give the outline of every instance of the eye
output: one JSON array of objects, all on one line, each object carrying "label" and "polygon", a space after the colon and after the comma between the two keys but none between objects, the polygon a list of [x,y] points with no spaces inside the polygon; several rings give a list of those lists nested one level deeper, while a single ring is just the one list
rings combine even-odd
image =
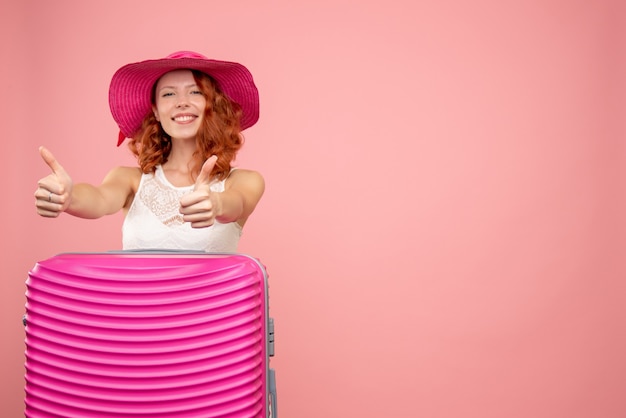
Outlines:
[{"label": "eye", "polygon": [[174,93],[170,92],[165,92],[161,94],[161,97],[169,97],[174,95]]},{"label": "eye", "polygon": [[195,94],[202,95],[202,92],[199,90],[193,90],[192,89],[191,94],[197,95]]}]

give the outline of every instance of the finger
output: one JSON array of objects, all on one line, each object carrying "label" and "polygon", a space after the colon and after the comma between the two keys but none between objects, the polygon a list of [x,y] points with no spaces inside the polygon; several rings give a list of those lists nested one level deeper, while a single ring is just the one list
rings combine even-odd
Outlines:
[{"label": "finger", "polygon": [[212,210],[212,203],[207,193],[203,191],[198,191],[183,195],[180,199],[180,214],[186,214],[201,213],[206,212]]},{"label": "finger", "polygon": [[40,192],[39,190],[35,193],[35,197],[37,201],[37,204],[47,208],[52,207],[61,210],[64,204],[65,204],[66,198],[63,194],[59,194],[42,188]]},{"label": "finger", "polygon": [[214,218],[211,218],[207,219],[189,220],[185,220],[185,222],[188,222],[192,228],[204,228],[212,226],[215,222]]},{"label": "finger", "polygon": [[34,197],[35,197],[37,201],[48,202],[52,202],[52,198],[53,192],[46,187],[40,182],[40,184],[36,191],[35,190]]},{"label": "finger", "polygon": [[195,218],[185,221],[196,221],[200,218],[209,218],[214,216],[214,211],[212,206],[210,200],[204,200],[204,201],[194,204],[187,206],[181,206],[179,209],[179,213],[185,217],[193,217]]},{"label": "finger", "polygon": [[214,221],[206,221],[202,222],[194,222],[189,225],[194,229],[205,228],[212,226],[214,223]]},{"label": "finger", "polygon": [[37,208],[37,212],[40,216],[48,218],[58,218],[61,212],[57,211],[53,211],[40,208]]},{"label": "finger", "polygon": [[38,187],[35,193],[35,197],[39,199],[46,200],[50,197],[49,192],[60,196],[65,193],[65,186],[59,180],[58,176],[55,174],[50,174],[43,178],[38,181]]},{"label": "finger", "polygon": [[47,217],[57,217],[62,211],[62,205],[42,199],[36,199],[36,205],[37,213],[42,216]]},{"label": "finger", "polygon": [[40,154],[45,163],[50,167],[54,174],[61,175],[65,175],[66,173],[62,166],[58,162],[51,152],[46,148],[40,145],[39,150]]},{"label": "finger", "polygon": [[209,184],[211,180],[211,174],[215,165],[218,157],[214,155],[207,159],[203,165],[200,173],[195,183],[194,187],[194,191],[198,189],[200,186]]}]

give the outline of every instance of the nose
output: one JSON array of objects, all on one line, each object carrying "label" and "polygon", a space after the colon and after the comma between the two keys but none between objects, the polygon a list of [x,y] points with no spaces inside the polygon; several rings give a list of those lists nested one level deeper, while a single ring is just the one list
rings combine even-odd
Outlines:
[{"label": "nose", "polygon": [[184,108],[188,106],[188,102],[186,98],[184,97],[180,97],[176,104],[176,107],[179,108]]}]

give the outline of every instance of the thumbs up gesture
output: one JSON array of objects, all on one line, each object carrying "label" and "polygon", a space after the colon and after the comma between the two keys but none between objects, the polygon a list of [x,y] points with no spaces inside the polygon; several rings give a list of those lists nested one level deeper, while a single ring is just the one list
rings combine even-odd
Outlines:
[{"label": "thumbs up gesture", "polygon": [[39,149],[39,153],[52,172],[48,175],[38,181],[38,187],[35,192],[37,213],[44,217],[50,217],[54,218],[67,209],[70,203],[73,186],[73,183],[71,178],[49,150],[42,146]]},{"label": "thumbs up gesture", "polygon": [[211,173],[217,160],[217,156],[212,155],[204,164],[196,181],[192,192],[182,197],[180,201],[180,212],[183,216],[183,221],[191,223],[192,228],[201,228],[208,227],[214,224],[218,211],[219,199],[216,193],[211,192],[210,188],[211,180]]}]

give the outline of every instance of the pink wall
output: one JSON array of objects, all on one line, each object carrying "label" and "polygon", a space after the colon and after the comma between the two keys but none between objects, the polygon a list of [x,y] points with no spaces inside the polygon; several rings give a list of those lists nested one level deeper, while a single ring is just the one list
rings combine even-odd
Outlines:
[{"label": "pink wall", "polygon": [[1,416],[16,417],[22,415],[24,334],[20,321],[23,310],[26,272],[36,261],[64,251],[94,251],[120,248],[120,216],[90,222],[65,216],[54,221],[36,217],[32,197],[37,179],[47,173],[36,147],[45,143],[77,180],[98,181],[112,165],[131,163],[127,150],[114,148],[117,132],[107,107],[108,81],[115,70],[127,62],[161,56],[183,48],[247,64],[255,76],[262,98],[260,123],[247,132],[247,143],[239,164],[264,172],[268,186],[265,198],[245,232],[241,250],[261,258],[271,274],[271,310],[277,322],[277,356],[273,362],[279,377],[279,405],[281,417],[576,418],[626,416],[625,218],[626,8],[620,0],[440,1],[269,1],[183,2],[176,10],[171,1],[108,1],[94,7],[90,2],[25,0],[2,10],[2,101],[4,158],[1,304],[2,342]]}]

